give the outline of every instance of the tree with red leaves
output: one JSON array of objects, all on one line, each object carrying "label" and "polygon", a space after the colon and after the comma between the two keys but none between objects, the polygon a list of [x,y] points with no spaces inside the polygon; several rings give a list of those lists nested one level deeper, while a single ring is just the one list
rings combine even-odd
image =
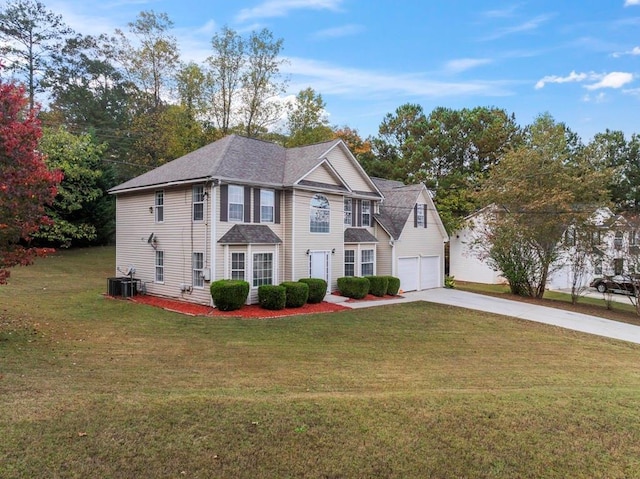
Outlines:
[{"label": "tree with red leaves", "polygon": [[33,261],[34,257],[51,253],[50,249],[34,248],[29,246],[30,237],[44,224],[48,224],[49,220],[44,213],[44,207],[52,202],[55,197],[58,185],[63,175],[57,171],[50,171],[45,164],[43,155],[38,151],[38,143],[41,136],[41,127],[36,115],[36,111],[28,108],[28,101],[24,88],[13,83],[3,82],[0,78],[0,284],[5,284],[9,276],[8,268],[18,265],[28,265]]}]

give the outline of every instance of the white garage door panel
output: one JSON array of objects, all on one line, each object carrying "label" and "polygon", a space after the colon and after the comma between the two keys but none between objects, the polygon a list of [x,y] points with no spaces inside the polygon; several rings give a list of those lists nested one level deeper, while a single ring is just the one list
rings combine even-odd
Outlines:
[{"label": "white garage door panel", "polygon": [[421,289],[425,289],[436,288],[440,286],[440,258],[435,256],[433,257],[422,257],[420,263],[420,285]]},{"label": "white garage door panel", "polygon": [[418,271],[419,259],[417,258],[398,258],[398,276],[401,280],[401,284],[400,288],[404,291],[414,291],[418,289],[419,269]]}]

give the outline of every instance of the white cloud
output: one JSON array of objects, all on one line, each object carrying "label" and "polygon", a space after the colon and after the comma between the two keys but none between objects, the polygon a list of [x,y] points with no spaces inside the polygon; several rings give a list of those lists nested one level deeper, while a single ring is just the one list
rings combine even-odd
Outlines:
[{"label": "white cloud", "polygon": [[585,94],[582,98],[583,102],[590,103],[590,102],[595,103],[603,103],[606,99],[606,94],[603,92],[599,92],[597,95],[593,96],[589,94]]},{"label": "white cloud", "polygon": [[507,90],[504,82],[494,81],[447,82],[431,80],[420,74],[410,74],[400,75],[350,68],[344,68],[324,62],[300,58],[289,58],[289,63],[282,69],[283,73],[295,75],[296,83],[290,85],[290,90],[294,91],[310,86],[324,95],[345,95],[362,98],[380,94],[388,94],[438,98],[464,95],[505,96],[513,93]]},{"label": "white cloud", "polygon": [[495,40],[513,34],[530,32],[536,30],[554,16],[552,15],[540,15],[532,19],[517,25],[496,30],[494,33],[484,38],[484,40]]},{"label": "white cloud", "polygon": [[611,72],[611,73],[604,75],[600,80],[593,84],[589,85],[585,85],[585,88],[589,90],[595,90],[603,88],[612,88],[616,89],[622,87],[633,80],[633,74],[625,72]]},{"label": "white cloud", "polygon": [[640,0],[625,0],[625,4],[624,5],[625,7],[629,6],[640,5]]},{"label": "white cloud", "polygon": [[242,9],[236,17],[237,21],[242,22],[259,18],[269,18],[286,16],[290,11],[303,9],[312,10],[330,10],[337,11],[344,0],[267,0],[255,7]]},{"label": "white cloud", "polygon": [[354,24],[350,24],[341,26],[318,31],[312,37],[321,39],[325,38],[336,38],[355,35],[365,30],[363,26]]},{"label": "white cloud", "polygon": [[480,58],[476,59],[472,58],[461,58],[452,60],[446,63],[445,68],[446,72],[457,73],[462,72],[467,70],[491,63],[492,63],[492,60],[484,58]]},{"label": "white cloud", "polygon": [[567,77],[563,77],[552,75],[544,77],[535,84],[535,89],[540,89],[544,87],[547,83],[560,83],[577,82],[581,82],[589,78],[593,74],[579,73],[572,71]]},{"label": "white cloud", "polygon": [[589,90],[596,90],[604,88],[620,88],[634,80],[633,74],[624,72],[613,72],[606,74],[597,74],[593,72],[585,73],[577,73],[573,70],[569,75],[564,77],[552,75],[544,77],[535,84],[535,89],[540,89],[549,83],[557,83],[582,82],[586,81],[595,82],[583,87]]}]

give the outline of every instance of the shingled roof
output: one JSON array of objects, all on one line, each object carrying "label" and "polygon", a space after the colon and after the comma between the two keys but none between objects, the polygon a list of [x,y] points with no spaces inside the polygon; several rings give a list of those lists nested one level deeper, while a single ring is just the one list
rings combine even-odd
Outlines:
[{"label": "shingled roof", "polygon": [[278,187],[291,186],[317,165],[324,160],[325,154],[342,140],[333,140],[312,145],[288,149],[271,142],[235,135],[230,135],[110,189],[111,194],[130,190],[155,187],[166,184],[203,181],[210,179],[220,179],[226,181],[240,180],[244,182]]},{"label": "shingled roof", "polygon": [[344,232],[344,243],[377,243],[378,239],[370,233],[366,229],[362,228],[347,228]]},{"label": "shingled roof", "polygon": [[382,179],[373,177],[372,179],[377,188],[381,191],[384,196],[384,200],[380,207],[380,213],[375,215],[376,219],[395,240],[399,239],[403,229],[410,215],[413,211],[413,206],[416,202],[419,195],[425,187],[421,184],[411,185],[405,185],[398,181]]},{"label": "shingled roof", "polygon": [[218,240],[218,243],[223,244],[279,244],[283,242],[267,225],[251,224],[236,224],[224,235]]}]

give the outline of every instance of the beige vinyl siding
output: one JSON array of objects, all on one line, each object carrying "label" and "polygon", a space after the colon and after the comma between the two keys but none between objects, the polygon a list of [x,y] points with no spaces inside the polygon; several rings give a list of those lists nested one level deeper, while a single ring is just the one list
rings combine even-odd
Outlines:
[{"label": "beige vinyl siding", "polygon": [[[414,227],[414,214],[412,211],[408,218],[399,240],[395,242],[396,254],[396,259],[404,257],[427,256],[438,256],[440,259],[440,270],[444,275],[444,241],[441,232],[436,223],[437,214],[432,201],[426,197],[426,193],[424,190],[422,196],[419,202],[428,204],[427,219],[427,228],[419,227]],[[443,285],[443,277],[439,282]]]},{"label": "beige vinyl siding", "polygon": [[293,205],[294,195],[294,191],[285,191],[283,195],[282,215],[284,234],[283,240],[284,244],[281,251],[284,270],[283,271],[283,280],[291,280],[293,277],[293,257],[297,248],[293,238],[293,215],[294,209]]},{"label": "beige vinyl siding", "polygon": [[309,181],[313,181],[328,184],[337,185],[342,184],[334,176],[325,165],[321,165],[313,171],[302,179]]},{"label": "beige vinyl siding", "polygon": [[331,282],[330,289],[334,291],[337,287],[337,278],[342,276],[344,253],[343,196],[322,193],[328,200],[330,204],[330,233],[310,233],[310,202],[315,193],[308,191],[294,190],[295,213],[292,226],[295,239],[295,249],[292,263],[293,269],[291,275],[292,280],[309,277],[309,257],[306,253],[307,250],[318,251],[331,251],[335,248],[335,253],[330,253],[330,268]]},{"label": "beige vinyl siding", "polygon": [[361,171],[340,147],[336,147],[331,150],[327,156],[328,161],[339,174],[351,189],[356,191],[375,192],[374,187],[368,182],[364,172]]},{"label": "beige vinyl siding", "polygon": [[391,238],[382,227],[381,227],[376,223],[374,230],[374,234],[378,240],[376,251],[376,255],[377,275],[392,275],[392,248],[389,244]]},{"label": "beige vinyl siding", "polygon": [[[205,221],[192,222],[192,187],[164,188],[164,221],[156,224],[154,215],[155,192],[161,189],[145,192],[118,195],[117,200],[116,264],[122,269],[133,263],[136,268],[136,276],[143,282],[148,293],[203,304],[210,304],[210,295],[206,281],[203,288],[192,288],[190,292],[181,290],[181,284],[191,287],[193,282],[192,267],[192,252],[200,252],[204,254],[204,269],[211,266],[208,260],[209,247],[206,220],[210,213],[210,199],[206,197],[204,208]],[[164,283],[155,283],[155,249],[164,251]],[[147,241],[152,232],[156,240],[155,248]]]},{"label": "beige vinyl siding", "polygon": [[[220,221],[220,192],[218,187],[216,193],[215,228],[215,237],[213,243],[215,258],[215,274],[211,280],[224,279],[229,279],[231,275],[230,263],[231,257],[230,251],[246,251],[246,277],[249,282],[251,278],[251,256],[253,252],[274,252],[274,259],[277,263],[276,275],[273,280],[278,283],[284,281],[285,265],[286,258],[283,253],[284,249],[282,243],[278,246],[272,245],[223,245],[217,242],[236,224],[259,224],[254,222],[254,196],[252,191],[250,208],[251,216],[242,223],[230,221]],[[289,224],[287,208],[285,208],[285,192],[280,193],[280,224],[270,223],[264,223],[285,243],[285,225]],[[249,303],[257,303],[257,291],[252,288],[248,299]]]}]

